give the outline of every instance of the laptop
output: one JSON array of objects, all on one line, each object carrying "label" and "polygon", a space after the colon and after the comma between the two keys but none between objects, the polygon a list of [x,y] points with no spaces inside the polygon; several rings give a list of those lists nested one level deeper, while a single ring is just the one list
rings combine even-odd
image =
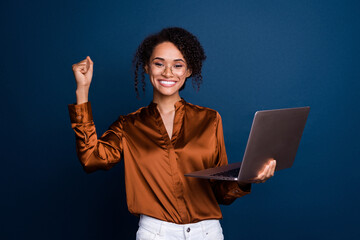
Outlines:
[{"label": "laptop", "polygon": [[283,169],[290,168],[293,164],[310,109],[310,107],[291,108],[270,110],[258,111],[255,113],[248,140],[242,162],[233,163],[228,165],[189,173],[184,176],[191,177],[242,182],[247,182],[256,177],[268,160],[272,158],[276,160],[276,171]]}]

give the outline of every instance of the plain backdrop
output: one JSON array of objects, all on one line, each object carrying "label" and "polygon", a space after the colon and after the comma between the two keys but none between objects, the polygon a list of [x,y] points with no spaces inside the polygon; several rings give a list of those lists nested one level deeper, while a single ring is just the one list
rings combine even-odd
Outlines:
[{"label": "plain backdrop", "polygon": [[203,69],[203,84],[197,93],[189,82],[181,95],[187,102],[216,109],[222,115],[226,145],[229,162],[236,162],[242,159],[254,112],[263,109],[310,106],[311,110],[293,167],[279,172],[266,183],[253,185],[252,193],[237,200],[230,206],[222,206],[224,218],[221,222],[227,240],[248,239],[356,239],[360,237],[358,229],[360,208],[359,179],[360,157],[359,136],[360,44],[360,1],[311,0],[291,1],[287,0],[189,1],[92,1],[37,1],[5,0],[0,3],[1,56],[0,60],[1,144],[1,156],[0,239],[135,239],[138,219],[127,211],[122,161],[111,170],[85,174],[76,156],[74,134],[71,127],[66,105],[75,102],[75,82],[70,66],[90,55],[94,62],[94,74],[90,94],[97,131],[100,136],[119,115],[127,114],[149,104],[152,96],[151,86],[148,81],[146,94],[138,101],[135,96],[131,62],[138,45],[147,36],[169,26],[183,27],[196,35],[204,47],[207,57]]}]

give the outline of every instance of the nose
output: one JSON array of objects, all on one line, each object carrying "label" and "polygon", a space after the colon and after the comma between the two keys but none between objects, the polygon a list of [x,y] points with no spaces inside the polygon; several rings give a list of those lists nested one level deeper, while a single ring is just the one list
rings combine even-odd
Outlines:
[{"label": "nose", "polygon": [[173,75],[171,68],[171,67],[166,66],[163,72],[163,75],[166,77],[174,76]]}]

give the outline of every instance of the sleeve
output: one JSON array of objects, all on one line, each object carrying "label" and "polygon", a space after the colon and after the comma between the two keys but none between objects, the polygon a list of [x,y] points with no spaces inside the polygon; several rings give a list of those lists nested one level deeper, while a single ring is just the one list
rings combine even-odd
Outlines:
[{"label": "sleeve", "polygon": [[120,161],[123,155],[122,139],[123,131],[122,124],[123,122],[121,117],[111,125],[107,131],[99,138],[97,138],[96,129],[93,120],[90,101],[79,105],[73,104],[69,104],[68,107],[70,118],[71,126],[75,133],[77,155],[86,173],[90,173],[99,169],[108,170],[118,162]]},{"label": "sleeve", "polygon": [[[229,205],[237,198],[241,197],[250,193],[251,189],[251,184],[241,185],[241,188],[237,182],[229,181],[210,180],[212,187],[214,193],[219,204]],[[220,166],[227,165],[228,163],[225,147],[222,122],[220,114],[217,112],[215,124],[216,126],[217,150],[216,148],[217,158],[214,167],[218,167]]]}]

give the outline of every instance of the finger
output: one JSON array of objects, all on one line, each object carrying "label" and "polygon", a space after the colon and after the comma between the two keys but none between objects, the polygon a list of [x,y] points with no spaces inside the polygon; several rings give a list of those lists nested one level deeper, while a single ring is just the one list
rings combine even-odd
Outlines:
[{"label": "finger", "polygon": [[86,64],[88,60],[86,59],[85,59],[77,63],[75,64],[77,65],[86,65]]},{"label": "finger", "polygon": [[257,178],[256,176],[255,180],[258,180],[262,178],[265,174],[268,167],[268,164],[265,164],[263,167],[258,173]]},{"label": "finger", "polygon": [[274,163],[272,160],[269,165],[268,171],[267,171],[265,179],[266,178],[267,179],[271,177],[273,175],[274,167]]},{"label": "finger", "polygon": [[272,171],[271,175],[274,176],[275,171],[276,167],[276,159],[275,161],[274,159],[273,164],[271,171]]},{"label": "finger", "polygon": [[275,163],[276,162],[272,161],[271,162],[269,165],[268,171],[267,171],[264,179],[266,180],[272,177],[273,176],[274,176],[275,167]]},{"label": "finger", "polygon": [[73,64],[73,66],[76,65],[86,65],[88,61],[88,60],[86,57],[85,59],[75,64]]},{"label": "finger", "polygon": [[86,62],[80,62],[82,63],[73,64],[72,67],[75,68],[82,67],[86,66]]},{"label": "finger", "polygon": [[271,167],[271,162],[268,162],[270,163],[264,165],[264,168],[260,171],[256,177],[249,180],[250,182],[255,183],[260,183],[264,181],[265,179],[265,181],[269,178],[269,174],[271,173],[270,165]]},{"label": "finger", "polygon": [[264,169],[258,176],[258,177],[260,180],[264,180],[266,177],[270,168],[269,164],[268,166],[267,164]]},{"label": "finger", "polygon": [[262,183],[266,182],[269,178],[273,176],[276,164],[276,161],[272,159],[270,160],[269,160],[268,164],[266,164],[264,168],[259,174],[256,178],[251,179],[252,183]]},{"label": "finger", "polygon": [[88,72],[90,68],[90,63],[86,58],[85,62],[80,64],[83,68],[85,71],[86,72]]},{"label": "finger", "polygon": [[82,66],[75,66],[74,68],[73,66],[73,70],[74,74],[75,72],[79,72],[83,73],[84,71],[84,67]]},{"label": "finger", "polygon": [[276,160],[273,160],[272,163],[271,167],[270,170],[271,168],[270,173],[270,177],[274,176],[275,171],[276,167]]},{"label": "finger", "polygon": [[87,58],[89,62],[90,66],[90,70],[93,70],[93,67],[94,63],[93,62],[89,56],[87,56]]}]

